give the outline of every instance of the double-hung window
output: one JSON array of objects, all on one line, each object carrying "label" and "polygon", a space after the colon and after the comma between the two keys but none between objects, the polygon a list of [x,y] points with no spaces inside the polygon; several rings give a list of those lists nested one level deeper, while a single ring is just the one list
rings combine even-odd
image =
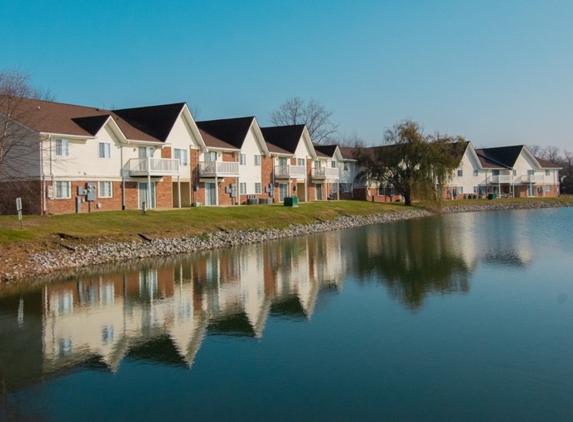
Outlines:
[{"label": "double-hung window", "polygon": [[305,165],[305,161],[307,161],[303,158],[298,158],[297,161],[298,166],[302,166],[304,167]]},{"label": "double-hung window", "polygon": [[245,195],[247,192],[247,183],[245,182],[241,182],[240,185],[240,193],[241,195]]},{"label": "double-hung window", "polygon": [[176,149],[178,148],[174,149],[174,158],[178,160],[180,165],[185,166],[189,165],[188,164],[188,151],[185,149]]},{"label": "double-hung window", "polygon": [[68,140],[66,139],[56,139],[55,142],[55,155],[59,157],[65,157],[69,156],[69,147]]},{"label": "double-hung window", "polygon": [[113,196],[112,183],[111,181],[101,181],[97,184],[99,184],[98,189],[98,197],[101,198],[110,198]]},{"label": "double-hung window", "polygon": [[240,165],[242,166],[246,165],[247,157],[246,159],[246,154],[242,153],[240,155]]},{"label": "double-hung window", "polygon": [[99,158],[103,159],[107,159],[111,158],[111,143],[101,142],[99,144]]},{"label": "double-hung window", "polygon": [[67,181],[56,181],[55,183],[54,196],[55,198],[60,199],[67,199],[71,198],[71,182]]},{"label": "double-hung window", "polygon": [[463,177],[463,171],[462,169],[458,169],[457,172],[457,176],[459,177]]},{"label": "double-hung window", "polygon": [[255,194],[261,194],[262,192],[261,183],[257,182],[255,184]]},{"label": "double-hung window", "polygon": [[254,155],[254,165],[257,166],[261,166],[261,156],[259,155]]}]

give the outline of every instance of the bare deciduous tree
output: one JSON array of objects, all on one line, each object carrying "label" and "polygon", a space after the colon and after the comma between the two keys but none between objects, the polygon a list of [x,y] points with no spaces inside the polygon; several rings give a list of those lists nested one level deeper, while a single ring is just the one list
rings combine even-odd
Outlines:
[{"label": "bare deciduous tree", "polygon": [[[42,151],[42,141],[39,136],[23,123],[29,121],[33,111],[24,104],[26,99],[31,98],[46,100],[51,100],[51,94],[41,92],[31,86],[29,82],[29,75],[19,71],[0,71],[0,180],[2,193],[5,199],[10,198],[9,204],[16,197],[21,197],[25,203],[33,196],[38,194],[36,185],[27,183],[34,172],[39,173],[39,162]],[[11,206],[7,209],[0,209],[0,213],[10,212],[14,211]],[[36,187],[36,191],[32,192],[32,186]]]},{"label": "bare deciduous tree", "polygon": [[549,145],[551,146],[547,146],[543,149],[543,153],[542,158],[548,161],[553,162],[557,162],[557,161],[560,157],[560,150],[558,147]]},{"label": "bare deciduous tree", "polygon": [[328,110],[318,101],[314,100],[306,101],[298,97],[294,97],[287,100],[276,110],[271,113],[270,118],[273,124],[279,126],[305,124],[313,141],[318,144],[325,144],[331,141],[334,135],[337,131],[337,126],[331,121],[332,111]]}]

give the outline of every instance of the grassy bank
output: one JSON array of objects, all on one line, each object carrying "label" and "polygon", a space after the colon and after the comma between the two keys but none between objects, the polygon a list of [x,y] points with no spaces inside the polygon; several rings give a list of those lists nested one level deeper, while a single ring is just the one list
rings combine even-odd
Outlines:
[{"label": "grassy bank", "polygon": [[[342,215],[364,215],[391,212],[399,212],[408,208],[400,203],[373,203],[361,201],[330,201],[301,204],[298,208],[285,207],[281,205],[257,205],[249,206],[188,208],[164,211],[149,211],[144,215],[139,211],[119,211],[51,216],[24,216],[22,229],[16,216],[0,216],[0,249],[12,246],[29,246],[33,249],[40,245],[65,235],[86,242],[108,240],[120,241],[131,239],[142,233],[150,237],[177,237],[187,235],[198,235],[208,232],[223,230],[246,230],[256,228],[284,228],[292,224],[303,224],[334,219]],[[571,202],[571,197],[531,199],[524,198],[510,199],[496,199],[494,203],[555,202]],[[493,202],[482,200],[444,201],[445,206],[459,206],[489,204]],[[415,205],[424,209],[424,203]]]},{"label": "grassy bank", "polygon": [[35,243],[53,239],[59,233],[87,241],[114,240],[122,240],[131,239],[139,233],[152,237],[173,237],[185,235],[199,235],[203,233],[224,230],[245,230],[255,228],[283,228],[293,224],[305,224],[321,220],[331,220],[343,215],[363,215],[388,212],[395,212],[404,209],[403,204],[377,204],[360,201],[330,201],[302,204],[297,208],[285,207],[281,205],[256,205],[250,206],[189,208],[163,211],[149,211],[144,215],[139,211],[117,211],[44,217],[38,216],[24,216],[22,229],[16,216],[0,216],[0,248],[10,245]]},{"label": "grassy bank", "polygon": [[[413,207],[406,207],[400,203],[375,203],[360,201],[331,201],[302,204],[297,208],[291,208],[280,205],[260,205],[233,207],[191,208],[163,211],[148,211],[144,216],[140,211],[104,212],[43,217],[39,216],[24,216],[22,229],[16,216],[0,216],[0,280],[13,279],[15,269],[20,277],[37,274],[38,270],[27,258],[35,252],[73,249],[77,246],[104,243],[115,243],[139,239],[139,233],[151,238],[178,238],[222,231],[246,231],[252,229],[286,228],[291,225],[305,225],[319,221],[324,222],[342,216],[356,216],[395,213],[417,209],[439,210],[436,204],[417,204]],[[573,205],[572,197],[562,198],[478,200],[447,201],[442,205],[458,207],[458,211],[487,209],[494,205],[501,206],[525,203],[527,207]]]}]

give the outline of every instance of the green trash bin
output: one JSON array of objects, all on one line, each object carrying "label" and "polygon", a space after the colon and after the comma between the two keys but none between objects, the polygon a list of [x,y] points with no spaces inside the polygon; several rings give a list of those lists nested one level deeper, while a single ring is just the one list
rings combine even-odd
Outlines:
[{"label": "green trash bin", "polygon": [[284,200],[284,206],[294,207],[298,207],[298,197],[294,196],[290,197],[285,197]]},{"label": "green trash bin", "polygon": [[488,200],[492,200],[497,198],[497,194],[495,193],[491,193],[489,194],[488,195]]}]

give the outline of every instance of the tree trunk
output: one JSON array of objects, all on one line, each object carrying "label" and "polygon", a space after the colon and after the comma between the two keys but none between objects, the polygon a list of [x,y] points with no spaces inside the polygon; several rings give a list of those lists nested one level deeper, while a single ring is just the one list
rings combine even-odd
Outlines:
[{"label": "tree trunk", "polygon": [[404,195],[404,198],[405,206],[410,206],[412,205],[411,196],[411,195],[407,194],[409,195]]}]

